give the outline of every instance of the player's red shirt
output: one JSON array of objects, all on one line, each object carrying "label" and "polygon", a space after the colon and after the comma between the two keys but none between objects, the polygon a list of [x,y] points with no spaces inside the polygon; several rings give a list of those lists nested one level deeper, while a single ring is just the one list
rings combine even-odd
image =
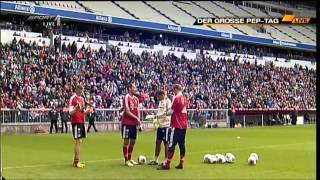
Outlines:
[{"label": "player's red shirt", "polygon": [[181,93],[179,93],[174,97],[171,109],[173,110],[173,113],[171,117],[171,121],[170,126],[176,128],[183,129],[187,129],[187,112],[186,108],[189,102],[189,100]]},{"label": "player's red shirt", "polygon": [[[139,101],[137,97],[133,96],[131,96],[128,94],[124,97],[123,106],[124,108],[128,107],[130,112],[137,116],[138,116],[139,113],[138,110]],[[127,125],[137,125],[137,121],[134,119],[130,117],[124,113],[123,112],[122,124]]]},{"label": "player's red shirt", "polygon": [[[73,124],[77,123],[78,124],[84,124],[85,120],[85,113],[79,110],[76,110],[71,116],[71,123]],[[85,104],[84,98],[80,96],[74,95],[73,95],[70,100],[69,103],[69,109],[72,108],[73,108],[78,104],[83,107]]]}]

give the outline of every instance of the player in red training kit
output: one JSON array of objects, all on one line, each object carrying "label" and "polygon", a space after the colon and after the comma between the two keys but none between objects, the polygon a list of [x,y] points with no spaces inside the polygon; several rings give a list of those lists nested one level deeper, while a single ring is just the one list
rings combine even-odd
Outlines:
[{"label": "player in red training kit", "polygon": [[140,121],[140,114],[138,108],[139,102],[138,98],[133,95],[136,93],[137,89],[135,85],[136,84],[131,83],[128,89],[128,93],[125,97],[123,103],[124,112],[123,114],[121,131],[122,135],[123,140],[124,138],[123,145],[123,153],[125,161],[125,165],[129,167],[131,167],[137,163],[131,159],[131,154],[132,154],[136,139],[137,135],[137,128],[140,127],[141,122]]},{"label": "player in red training kit", "polygon": [[179,146],[180,152],[180,161],[179,165],[174,168],[181,169],[183,169],[185,154],[185,139],[187,127],[187,112],[186,108],[189,102],[189,100],[182,93],[183,89],[181,85],[177,84],[175,84],[174,86],[173,84],[173,89],[175,96],[173,99],[173,101],[171,109],[169,113],[171,114],[172,112],[171,118],[171,122],[170,124],[171,130],[169,142],[169,147],[168,156],[166,160],[158,169],[170,170],[170,164],[173,158],[176,144],[180,145]]},{"label": "player in red training kit", "polygon": [[87,112],[87,110],[85,110],[85,101],[83,97],[82,98],[83,93],[83,89],[84,89],[82,85],[77,85],[76,87],[76,91],[75,95],[72,96],[69,102],[69,112],[71,116],[71,120],[73,136],[75,140],[74,155],[73,167],[82,168],[86,165],[85,164],[80,162],[80,149],[81,139],[86,137],[86,133],[84,124],[85,122],[85,116]]}]

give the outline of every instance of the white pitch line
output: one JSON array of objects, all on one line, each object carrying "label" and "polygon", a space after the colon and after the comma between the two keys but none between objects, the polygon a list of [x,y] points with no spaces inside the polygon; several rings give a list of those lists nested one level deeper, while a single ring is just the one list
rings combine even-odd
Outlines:
[{"label": "white pitch line", "polygon": [[[215,152],[224,151],[244,150],[253,149],[265,148],[269,148],[285,146],[298,145],[311,144],[311,142],[307,143],[298,143],[286,144],[268,145],[258,146],[254,146],[243,148],[222,149],[216,149],[214,150]],[[55,163],[53,164],[39,164],[31,165],[19,166],[3,167],[3,170],[12,169],[32,168],[40,167],[59,166],[66,165],[70,165],[70,163]],[[102,162],[123,160],[123,158],[119,158],[115,159],[93,160],[85,161],[83,162],[90,163]],[[208,151],[200,151],[198,152],[191,152],[186,154],[196,154],[207,153]],[[210,149],[209,151],[211,151]]]}]

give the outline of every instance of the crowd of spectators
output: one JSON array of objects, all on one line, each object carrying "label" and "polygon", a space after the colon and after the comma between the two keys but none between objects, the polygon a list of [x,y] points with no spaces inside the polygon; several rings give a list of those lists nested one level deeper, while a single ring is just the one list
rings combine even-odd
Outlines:
[{"label": "crowd of spectators", "polygon": [[[236,42],[231,42],[218,40],[212,41],[211,39],[203,38],[187,38],[182,36],[172,35],[164,33],[157,33],[145,32],[133,30],[123,30],[119,33],[118,31],[110,31],[104,32],[102,28],[97,26],[90,31],[83,31],[79,30],[76,24],[69,23],[68,25],[66,24],[60,29],[52,29],[56,34],[61,33],[65,35],[81,37],[88,37],[97,39],[101,41],[113,40],[125,42],[131,42],[144,44],[150,47],[160,44],[164,46],[178,47],[183,48],[185,52],[189,50],[194,52],[198,49],[215,50],[227,52],[231,52],[241,54],[248,54],[255,55],[259,57],[265,56],[272,57],[282,58],[287,59],[292,59],[305,60],[315,62],[315,54],[311,55],[305,52],[297,51],[292,51],[284,49],[280,49],[272,47],[264,46],[252,45]],[[266,31],[264,26],[257,27],[257,31],[262,32]],[[48,35],[47,29],[44,29],[43,36]]]},{"label": "crowd of spectators", "polygon": [[160,44],[164,46],[179,47],[183,48],[186,53],[190,49],[193,53],[197,49],[210,50],[214,50],[221,51],[229,53],[248,54],[254,55],[258,57],[262,57],[264,56],[281,58],[288,59],[293,59],[311,61],[315,62],[315,57],[309,56],[304,55],[306,54],[295,52],[290,52],[283,50],[283,51],[269,47],[263,46],[258,46],[245,44],[237,42],[218,41],[213,41],[209,39],[199,39],[201,38],[194,39],[190,39],[182,37],[175,37],[175,38],[164,35],[155,36],[151,39],[147,39],[139,37],[140,36],[136,34],[132,34],[132,38],[128,38],[125,36],[113,35],[109,35],[105,38],[108,40],[115,40],[129,42],[133,42],[145,44],[151,47],[154,45],[158,45]]},{"label": "crowd of spectators", "polygon": [[[90,39],[93,38],[95,43],[110,40],[114,40],[126,42],[132,42],[144,44],[149,47],[160,44],[165,46],[178,47],[183,48],[185,52],[189,50],[194,52],[198,49],[214,50],[226,52],[231,52],[241,54],[248,54],[255,55],[259,57],[265,56],[272,57],[283,58],[288,60],[290,59],[305,60],[315,62],[315,53],[311,54],[306,52],[283,49],[265,46],[252,45],[236,42],[232,42],[217,40],[214,41],[206,38],[188,38],[181,36],[173,35],[165,33],[158,33],[146,32],[139,30],[118,30],[112,31],[98,25],[93,25],[79,24],[72,22],[64,22],[60,28],[53,28],[52,30],[54,34],[61,34],[69,36],[83,37],[87,38],[86,42],[90,42]],[[16,23],[20,22],[20,25],[10,23],[10,26],[7,25],[9,22],[5,23],[6,25],[1,27],[1,28],[14,30],[25,29],[30,32],[31,30],[30,26],[24,25],[23,20],[11,20]],[[51,29],[43,28],[39,28],[40,24],[34,23],[39,27],[34,29],[41,29],[42,37],[50,37]],[[259,25],[258,31],[264,31],[265,27]],[[81,29],[82,25],[85,30]]]},{"label": "crowd of spectators", "polygon": [[189,50],[193,52],[197,49],[210,50],[214,50],[221,51],[229,53],[248,54],[254,55],[258,57],[266,56],[270,57],[274,57],[288,59],[293,59],[311,61],[315,62],[315,57],[299,52],[292,52],[284,50],[281,50],[265,46],[250,45],[237,42],[231,42],[215,40],[215,41],[209,39],[195,38],[189,38],[174,36],[163,34],[155,35],[148,39],[142,36],[144,35],[140,33],[132,33],[129,35],[114,35],[110,34],[102,37],[107,40],[114,40],[119,41],[140,43],[145,44],[150,47],[154,45],[159,45],[183,48],[186,53]]},{"label": "crowd of spectators", "polygon": [[271,65],[261,65],[246,63],[240,64],[237,59],[221,58],[216,61],[203,55],[196,60],[183,57],[179,58],[171,54],[165,56],[160,53],[150,53],[145,51],[140,55],[136,54],[131,50],[122,53],[119,47],[111,46],[106,49],[94,50],[89,47],[77,49],[76,41],[69,45],[62,44],[62,49],[56,46],[52,52],[48,46],[38,46],[36,42],[26,42],[22,40],[18,41],[14,39],[11,44],[0,45],[0,64],[1,108],[49,108],[55,106],[66,106],[74,91],[75,86],[79,81],[85,85],[85,97],[95,101],[96,108],[120,108],[123,97],[127,93],[126,86],[131,82],[136,82],[139,92],[149,94],[148,98],[144,99],[143,108],[157,108],[158,101],[155,97],[155,92],[160,86],[170,89],[173,83],[181,83],[185,88],[185,93],[190,100],[189,108],[211,108],[218,109],[234,107],[239,108],[315,108],[316,80],[316,74],[315,70],[297,67],[293,68],[275,67]]}]

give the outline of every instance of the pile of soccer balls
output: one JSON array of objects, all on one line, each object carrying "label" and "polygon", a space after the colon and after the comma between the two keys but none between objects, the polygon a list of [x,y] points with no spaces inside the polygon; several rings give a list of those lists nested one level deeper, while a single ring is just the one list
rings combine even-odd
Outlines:
[{"label": "pile of soccer balls", "polygon": [[231,153],[227,153],[224,155],[223,155],[219,153],[218,153],[214,155],[208,154],[205,155],[203,161],[204,159],[204,163],[215,164],[234,163],[236,159],[234,155]]},{"label": "pile of soccer balls", "polygon": [[[214,155],[209,154],[205,154],[203,158],[203,162],[205,163],[212,164],[218,164],[231,163],[235,163],[236,159],[236,157],[231,153],[227,153],[224,155],[218,153]],[[256,165],[259,159],[258,154],[256,153],[251,153],[248,159],[248,164],[251,165]]]}]

